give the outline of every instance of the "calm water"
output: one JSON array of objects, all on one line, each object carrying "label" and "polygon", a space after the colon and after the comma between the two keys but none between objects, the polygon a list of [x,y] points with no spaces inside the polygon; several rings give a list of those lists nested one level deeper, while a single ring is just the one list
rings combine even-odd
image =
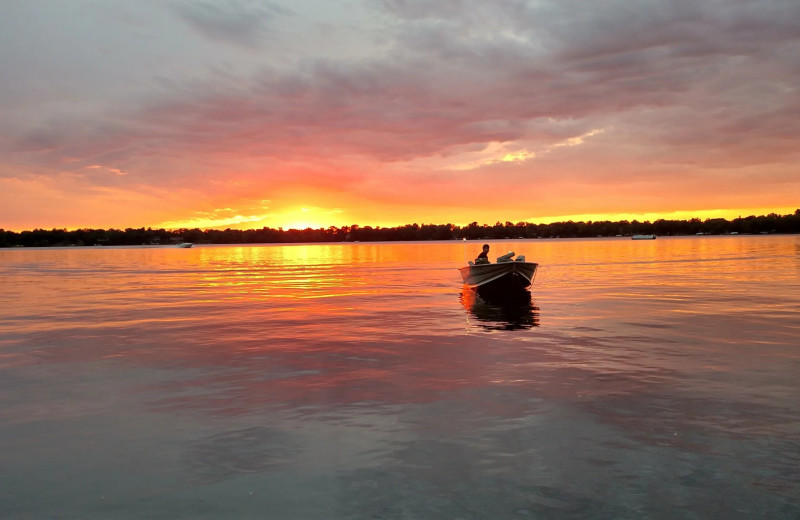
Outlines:
[{"label": "calm water", "polygon": [[[542,264],[529,298],[487,302],[462,289],[457,268],[465,262],[463,242],[230,247],[225,246],[0,250],[0,513],[2,519],[266,518],[275,519],[664,518],[800,518],[800,237],[793,236],[665,238],[641,242],[625,239],[492,241],[492,257],[511,249]],[[477,254],[480,243],[468,242],[470,258]]]}]

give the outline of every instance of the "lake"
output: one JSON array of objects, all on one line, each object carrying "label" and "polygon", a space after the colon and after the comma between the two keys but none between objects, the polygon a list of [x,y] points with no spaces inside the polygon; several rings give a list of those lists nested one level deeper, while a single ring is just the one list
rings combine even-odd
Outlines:
[{"label": "lake", "polygon": [[491,241],[490,259],[511,250],[541,264],[534,285],[522,298],[486,301],[463,287],[457,268],[479,253],[481,241],[172,247],[0,249],[0,517],[6,519],[268,518],[273,519],[473,518],[800,519],[800,236],[668,237],[636,242],[626,238]]}]

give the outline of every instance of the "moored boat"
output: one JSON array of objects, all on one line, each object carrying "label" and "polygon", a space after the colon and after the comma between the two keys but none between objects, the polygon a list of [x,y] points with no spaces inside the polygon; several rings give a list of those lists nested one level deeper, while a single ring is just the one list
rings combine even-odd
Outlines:
[{"label": "moored boat", "polygon": [[194,244],[190,242],[185,242],[178,244],[178,247],[183,248],[189,248],[193,247]]},{"label": "moored boat", "polygon": [[498,258],[498,263],[475,264],[471,262],[466,267],[459,268],[464,284],[473,289],[492,290],[503,290],[524,289],[530,286],[534,280],[538,264],[533,262],[527,262],[523,255],[513,261],[514,252]]},{"label": "moored boat", "polygon": [[656,235],[652,234],[648,234],[644,235],[635,235],[631,236],[632,240],[654,240],[656,239]]}]

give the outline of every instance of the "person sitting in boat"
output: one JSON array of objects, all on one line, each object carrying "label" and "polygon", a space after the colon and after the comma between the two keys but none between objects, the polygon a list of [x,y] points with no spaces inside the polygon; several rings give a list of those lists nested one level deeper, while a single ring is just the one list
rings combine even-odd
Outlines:
[{"label": "person sitting in boat", "polygon": [[482,245],[482,251],[477,257],[474,263],[477,265],[490,263],[488,257],[488,253],[491,247],[487,244]]}]

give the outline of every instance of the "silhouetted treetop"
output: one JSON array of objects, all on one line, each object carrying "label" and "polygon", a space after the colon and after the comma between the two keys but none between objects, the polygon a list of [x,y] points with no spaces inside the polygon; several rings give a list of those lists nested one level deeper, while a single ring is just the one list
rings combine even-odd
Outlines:
[{"label": "silhouetted treetop", "polygon": [[639,234],[671,235],[800,233],[800,208],[792,214],[782,215],[771,213],[767,215],[742,217],[730,221],[722,218],[680,220],[632,221],[558,222],[547,224],[500,222],[491,225],[472,222],[464,227],[451,224],[408,224],[396,227],[376,227],[355,225],[339,227],[295,229],[267,228],[243,230],[233,229],[179,229],[173,230],[144,228],[110,229],[81,229],[69,231],[65,229],[37,229],[19,232],[0,230],[0,247],[96,246],[107,245],[161,245],[187,242],[215,244],[295,243],[324,242],[412,241],[465,239],[570,238],[624,236]]}]

